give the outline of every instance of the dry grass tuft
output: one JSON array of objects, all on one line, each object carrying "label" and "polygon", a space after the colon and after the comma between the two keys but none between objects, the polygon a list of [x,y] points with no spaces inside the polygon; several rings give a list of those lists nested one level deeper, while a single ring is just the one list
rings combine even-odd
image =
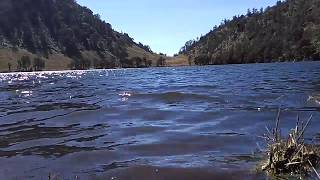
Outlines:
[{"label": "dry grass tuft", "polygon": [[281,131],[279,127],[280,121],[280,109],[276,121],[276,127],[271,131],[267,128],[268,133],[264,137],[268,143],[268,149],[267,151],[268,159],[262,166],[262,170],[267,172],[270,176],[285,175],[299,175],[300,177],[309,175],[311,173],[315,173],[318,179],[320,179],[320,177],[316,170],[319,166],[320,159],[320,155],[319,148],[314,145],[306,144],[304,138],[304,134],[306,130],[312,119],[312,115],[308,120],[306,124],[300,121],[299,116],[297,122],[295,129],[292,129],[287,138],[282,138]]}]

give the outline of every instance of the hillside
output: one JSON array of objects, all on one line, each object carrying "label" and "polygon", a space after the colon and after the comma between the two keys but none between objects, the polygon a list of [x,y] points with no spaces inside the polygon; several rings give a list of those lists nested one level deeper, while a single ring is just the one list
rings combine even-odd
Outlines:
[{"label": "hillside", "polygon": [[[137,64],[141,66],[154,65],[159,57],[151,51],[149,47],[140,43],[138,44],[127,34],[114,31],[111,25],[101,20],[99,15],[95,15],[90,9],[78,5],[75,0],[0,0],[0,71],[7,71],[9,63],[12,71],[18,71],[24,69],[31,70],[33,65],[32,60],[36,57],[41,58],[45,65],[42,69],[47,70],[79,69],[98,68],[133,67],[137,66],[135,61],[143,59],[145,63]],[[24,56],[28,56],[29,60],[19,64],[18,61]],[[21,66],[30,66],[23,68]]]},{"label": "hillside", "polygon": [[219,26],[214,28],[209,33],[202,37],[197,41],[192,40],[187,42],[185,46],[181,49],[180,53],[189,56],[195,64],[201,65],[214,64],[249,63],[284,61],[315,60],[320,59],[320,0],[288,0],[286,1],[280,1],[274,6],[259,10],[255,9],[249,10],[246,15],[238,16],[234,16],[232,20],[226,20]]}]

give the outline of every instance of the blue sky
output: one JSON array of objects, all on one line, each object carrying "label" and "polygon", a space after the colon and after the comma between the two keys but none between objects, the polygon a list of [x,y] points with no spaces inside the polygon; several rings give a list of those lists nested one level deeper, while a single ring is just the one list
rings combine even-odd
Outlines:
[{"label": "blue sky", "polygon": [[153,51],[160,52],[170,55],[177,53],[184,44],[187,41],[204,35],[212,29],[214,25],[219,25],[222,20],[232,18],[234,15],[245,14],[248,8],[260,8],[274,5],[278,0],[77,0],[78,3],[91,9],[96,14],[100,14],[102,19],[111,24],[116,31],[128,33],[136,41],[150,46]]}]

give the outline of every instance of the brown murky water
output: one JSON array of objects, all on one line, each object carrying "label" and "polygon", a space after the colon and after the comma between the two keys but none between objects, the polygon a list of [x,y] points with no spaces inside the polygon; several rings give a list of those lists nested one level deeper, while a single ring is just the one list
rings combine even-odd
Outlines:
[{"label": "brown murky water", "polygon": [[0,74],[0,179],[47,179],[50,173],[65,179],[73,179],[77,176],[83,179],[199,179],[265,179],[264,174],[255,173],[254,168],[261,158],[259,151],[265,148],[263,140],[259,138],[265,131],[265,126],[272,126],[279,106],[283,109],[282,116],[282,130],[285,134],[294,126],[297,115],[306,118],[313,114],[314,118],[306,136],[316,142],[320,140],[320,62],[297,63],[195,67],[116,70],[55,72],[8,74]]}]

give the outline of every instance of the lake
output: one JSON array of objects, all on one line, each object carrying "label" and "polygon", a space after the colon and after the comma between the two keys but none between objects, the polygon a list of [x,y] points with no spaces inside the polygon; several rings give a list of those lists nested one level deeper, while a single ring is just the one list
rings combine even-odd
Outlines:
[{"label": "lake", "polygon": [[67,179],[140,179],[265,179],[265,174],[255,172],[256,165],[260,162],[261,152],[266,147],[265,142],[261,137],[266,131],[266,126],[273,128],[279,107],[281,110],[281,127],[284,134],[294,127],[298,114],[303,121],[314,115],[305,137],[316,142],[320,142],[320,62],[304,62],[300,63],[283,63],[192,67],[78,71],[0,74],[0,179],[48,179],[49,174]]}]

